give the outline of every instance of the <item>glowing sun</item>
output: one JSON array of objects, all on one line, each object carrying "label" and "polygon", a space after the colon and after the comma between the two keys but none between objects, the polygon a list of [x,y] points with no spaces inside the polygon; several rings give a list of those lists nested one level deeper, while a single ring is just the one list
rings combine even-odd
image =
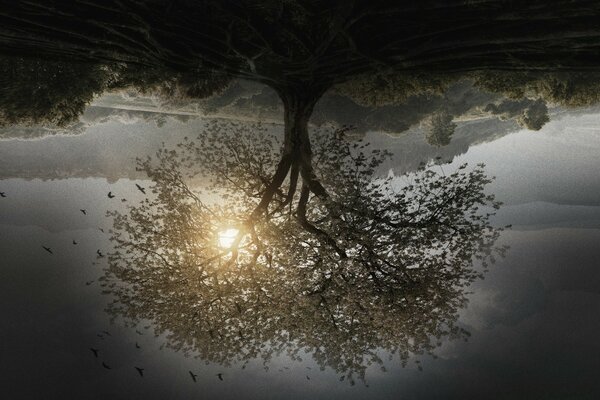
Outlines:
[{"label": "glowing sun", "polygon": [[220,232],[219,231],[218,238],[220,247],[227,249],[231,247],[233,244],[239,232],[239,230],[234,228],[229,228],[225,230]]}]

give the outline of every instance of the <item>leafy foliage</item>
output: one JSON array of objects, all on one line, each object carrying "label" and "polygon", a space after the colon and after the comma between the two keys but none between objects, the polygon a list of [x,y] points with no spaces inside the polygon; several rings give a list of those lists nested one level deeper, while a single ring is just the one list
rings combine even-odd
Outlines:
[{"label": "leafy foliage", "polygon": [[483,111],[488,112],[494,115],[498,115],[503,120],[515,118],[517,123],[523,127],[532,130],[539,130],[549,121],[548,108],[545,101],[541,99],[533,100],[527,98],[523,98],[518,100],[504,100],[498,104],[492,103],[487,104]]},{"label": "leafy foliage", "polygon": [[548,109],[545,102],[540,99],[532,103],[517,120],[520,125],[532,130],[536,131],[541,129],[549,120],[548,113]]},{"label": "leafy foliage", "polygon": [[365,106],[376,106],[395,105],[404,103],[410,96],[442,94],[449,84],[460,77],[454,74],[399,72],[388,69],[360,75],[353,77],[347,81],[339,84],[334,87],[334,91],[350,98],[358,104]]},{"label": "leafy foliage", "polygon": [[176,103],[187,100],[196,99],[204,99],[223,92],[231,82],[232,78],[216,70],[206,67],[201,67],[189,72],[174,71],[167,68],[149,68],[141,66],[120,64],[113,66],[114,76],[108,90],[133,89],[142,94],[155,96],[168,103]]},{"label": "leafy foliage", "polygon": [[527,98],[536,99],[540,98],[548,103],[570,107],[586,106],[598,103],[600,99],[600,75],[596,72],[563,72],[499,71],[486,71],[473,74],[476,85],[493,92],[500,92],[513,99]]},{"label": "leafy foliage", "polygon": [[107,91],[127,89],[158,97],[167,103],[175,103],[187,100],[209,97],[224,90],[232,78],[209,68],[199,68],[195,71],[184,73],[165,69],[141,67],[133,64],[75,62],[68,62],[35,58],[0,57],[0,88],[2,95],[0,99],[0,125],[29,125],[44,124],[53,126],[64,127],[78,121],[85,108],[95,97]]},{"label": "leafy foliage", "polygon": [[452,136],[457,125],[453,121],[453,116],[446,111],[442,111],[433,114],[427,122],[427,129],[425,137],[428,143],[435,146],[444,146],[449,144]]},{"label": "leafy foliage", "polygon": [[102,93],[106,87],[106,82],[109,74],[106,67],[97,64],[77,63],[67,63],[37,59],[29,59],[13,57],[0,57],[0,74],[2,78],[0,102],[0,126],[16,124],[31,125],[46,122],[58,126],[64,126],[76,121],[87,105],[95,95]]},{"label": "leafy foliage", "polygon": [[[385,151],[369,150],[366,143],[346,141],[344,131],[322,131],[315,134],[314,167],[319,180],[328,192],[328,197],[311,196],[305,189],[289,200],[290,178],[276,190],[264,213],[255,213],[268,189],[278,155],[276,149],[278,141],[258,125],[258,138],[245,134],[248,126],[233,124],[214,124],[195,141],[188,140],[175,149],[161,149],[154,159],[139,160],[139,165],[154,182],[153,196],[123,215],[115,212],[112,236],[115,245],[104,280],[106,291],[114,297],[108,312],[134,324],[141,319],[153,320],[157,333],[168,333],[168,345],[211,361],[224,363],[261,357],[266,364],[273,354],[285,352],[297,360],[301,351],[309,351],[323,368],[328,366],[352,380],[363,379],[366,367],[372,363],[384,363],[378,356],[381,349],[397,354],[404,364],[412,354],[431,353],[442,339],[468,336],[456,323],[457,312],[465,303],[465,287],[479,276],[471,264],[474,258],[481,259],[485,267],[501,249],[493,247],[500,230],[491,227],[487,221],[499,204],[482,190],[489,181],[480,166],[470,170],[465,165],[448,175],[428,164],[401,184],[395,178],[374,179],[374,170],[388,155]],[[228,228],[240,230],[230,248],[219,246],[219,233]],[[191,185],[196,178],[209,175],[212,182],[201,190]]]}]

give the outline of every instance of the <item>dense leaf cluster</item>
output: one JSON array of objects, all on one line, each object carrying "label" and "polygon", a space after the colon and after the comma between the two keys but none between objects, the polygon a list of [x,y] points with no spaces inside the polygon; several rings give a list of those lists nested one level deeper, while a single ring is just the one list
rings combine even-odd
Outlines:
[{"label": "dense leaf cluster", "polygon": [[[486,265],[500,249],[493,246],[500,230],[490,226],[488,219],[500,204],[482,190],[489,181],[480,165],[472,170],[464,166],[449,174],[432,164],[403,179],[396,178],[374,179],[374,171],[388,155],[385,151],[369,150],[366,143],[347,141],[343,131],[323,131],[315,135],[314,163],[316,175],[329,194],[326,198],[299,192],[287,204],[289,179],[279,187],[263,214],[257,214],[277,158],[277,140],[258,126],[260,141],[244,133],[248,126],[214,124],[195,141],[188,140],[175,149],[161,149],[154,158],[140,160],[140,166],[154,182],[153,196],[124,214],[113,213],[115,250],[110,256],[104,285],[114,299],[108,311],[132,323],[146,318],[154,322],[157,333],[167,333],[169,346],[194,353],[206,360],[224,363],[261,357],[266,363],[273,354],[284,352],[295,358],[307,350],[323,368],[328,366],[351,379],[363,377],[368,364],[384,362],[378,357],[382,349],[397,354],[404,363],[411,355],[431,352],[443,339],[468,335],[456,324],[457,312],[465,303],[465,287],[480,275],[471,264],[477,257]],[[239,229],[234,245],[227,249],[219,245],[219,232],[232,227]],[[200,191],[192,185],[197,174],[212,176],[212,183]]]}]

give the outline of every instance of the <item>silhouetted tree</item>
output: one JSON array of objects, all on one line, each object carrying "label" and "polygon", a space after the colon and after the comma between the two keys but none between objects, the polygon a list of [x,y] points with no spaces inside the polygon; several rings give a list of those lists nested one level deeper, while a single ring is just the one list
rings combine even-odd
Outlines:
[{"label": "silhouetted tree", "polygon": [[0,98],[0,126],[18,124],[30,125],[44,123],[49,123],[59,126],[65,126],[77,120],[94,96],[105,91],[108,78],[108,70],[100,65],[85,63],[69,63],[32,58],[10,57],[0,56],[1,93]]},{"label": "silhouetted tree", "polygon": [[495,115],[499,115],[501,119],[509,119],[514,118],[518,124],[525,128],[532,130],[539,130],[549,121],[548,108],[545,101],[541,99],[533,100],[527,98],[523,98],[518,100],[503,100],[500,104],[489,103],[483,110],[489,112]]},{"label": "silhouetted tree", "polygon": [[540,99],[551,104],[569,107],[586,106],[598,103],[600,99],[600,74],[596,71],[584,71],[580,72],[566,71],[486,71],[476,73],[472,75],[477,86],[492,92],[501,93],[513,99]]},{"label": "silhouetted tree", "polygon": [[457,125],[453,121],[453,116],[446,111],[442,111],[432,115],[427,122],[426,141],[430,144],[436,146],[444,146],[450,143],[452,136]]},{"label": "silhouetted tree", "polygon": [[520,125],[525,127],[531,130],[540,130],[549,120],[548,113],[548,109],[545,102],[540,99],[532,103],[517,120]]},{"label": "silhouetted tree", "polygon": [[232,78],[222,75],[210,69],[204,69],[193,72],[183,73],[167,70],[143,68],[133,64],[97,63],[48,60],[44,59],[0,56],[1,91],[0,102],[0,125],[23,124],[21,125],[47,124],[63,127],[76,121],[93,98],[107,91],[127,89],[136,91],[142,94],[157,96],[166,102],[173,103],[209,97],[221,92],[227,87]]},{"label": "silhouetted tree", "polygon": [[[491,227],[487,221],[499,204],[482,190],[489,181],[480,166],[470,170],[464,165],[448,176],[429,165],[402,181],[393,178],[375,179],[373,170],[389,155],[376,149],[366,154],[366,143],[345,141],[343,131],[315,133],[315,175],[325,195],[312,194],[308,183],[299,181],[302,166],[296,164],[288,180],[274,187],[269,177],[277,176],[277,140],[258,127],[258,136],[246,134],[247,126],[233,124],[214,124],[196,141],[186,141],[176,149],[160,149],[155,159],[140,160],[140,166],[154,182],[153,195],[124,214],[113,212],[114,226],[111,238],[115,245],[104,282],[107,292],[115,296],[108,311],[133,323],[145,318],[154,321],[157,333],[166,333],[168,344],[177,349],[197,352],[202,359],[224,363],[261,357],[267,362],[272,355],[284,351],[296,359],[301,350],[310,351],[321,366],[329,366],[351,378],[363,378],[366,365],[380,361],[377,350],[384,349],[399,355],[405,362],[410,355],[432,351],[443,338],[467,335],[456,324],[457,312],[465,303],[465,287],[478,276],[471,262],[477,257],[486,267],[498,249],[493,246],[500,230]],[[212,183],[198,191],[193,188],[194,179],[209,176]],[[222,233],[235,228],[226,244],[220,243]]]}]

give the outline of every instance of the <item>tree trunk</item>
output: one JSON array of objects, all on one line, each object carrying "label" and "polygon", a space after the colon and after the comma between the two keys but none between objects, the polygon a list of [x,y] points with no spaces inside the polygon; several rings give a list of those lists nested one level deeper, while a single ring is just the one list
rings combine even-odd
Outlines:
[{"label": "tree trunk", "polygon": [[260,201],[250,217],[250,221],[255,220],[264,213],[268,213],[268,208],[276,192],[281,186],[291,170],[292,171],[290,179],[291,186],[284,204],[288,204],[293,197],[297,183],[298,173],[302,178],[303,183],[308,186],[310,190],[318,196],[323,198],[327,196],[326,191],[316,177],[312,168],[312,153],[308,129],[308,122],[312,113],[314,106],[328,87],[324,86],[317,90],[295,90],[287,88],[276,89],[284,105],[284,144],[281,158],[276,168],[275,172]]},{"label": "tree trunk", "polygon": [[284,136],[283,157],[290,156],[291,161],[291,165],[297,166],[301,177],[304,184],[316,195],[323,198],[327,197],[327,193],[315,175],[312,165],[312,152],[308,129],[308,123],[313,111],[315,105],[327,88],[328,87],[320,87],[315,89],[307,88],[303,90],[294,89],[292,90],[286,89],[278,91],[284,106],[284,122],[285,126]]}]

